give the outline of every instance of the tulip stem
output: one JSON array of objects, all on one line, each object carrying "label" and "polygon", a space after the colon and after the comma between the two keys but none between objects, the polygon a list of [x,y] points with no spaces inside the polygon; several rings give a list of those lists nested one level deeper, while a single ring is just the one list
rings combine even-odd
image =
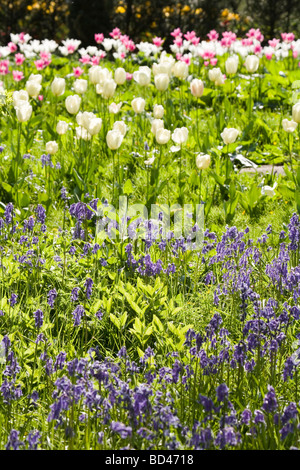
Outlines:
[{"label": "tulip stem", "polygon": [[201,193],[202,195],[202,170],[200,170],[199,175],[199,193],[200,205],[202,201]]}]

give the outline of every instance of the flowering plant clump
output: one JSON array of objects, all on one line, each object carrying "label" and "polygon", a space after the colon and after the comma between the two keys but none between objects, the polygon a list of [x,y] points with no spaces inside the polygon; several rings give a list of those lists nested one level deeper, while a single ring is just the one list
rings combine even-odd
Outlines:
[{"label": "flowering plant clump", "polygon": [[199,450],[285,450],[299,448],[300,262],[300,181],[299,150],[300,95],[299,40],[287,32],[263,45],[263,33],[251,28],[242,39],[233,32],[207,32],[207,38],[199,38],[194,31],[172,30],[170,52],[164,49],[165,38],[155,37],[152,42],[135,43],[116,27],[108,37],[96,32],[94,44],[84,48],[78,40],[70,38],[59,44],[51,40],[35,41],[27,34],[11,35],[11,43],[0,47],[0,382],[0,449]]}]

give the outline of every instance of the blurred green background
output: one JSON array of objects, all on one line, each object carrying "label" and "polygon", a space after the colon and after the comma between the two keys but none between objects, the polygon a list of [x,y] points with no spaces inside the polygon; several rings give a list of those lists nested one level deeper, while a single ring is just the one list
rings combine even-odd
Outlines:
[{"label": "blurred green background", "polygon": [[206,35],[211,29],[215,29],[219,32],[230,30],[241,36],[252,27],[260,28],[265,37],[265,41],[279,36],[281,32],[292,32],[299,38],[300,26],[300,0],[187,0],[180,2],[173,0],[166,1],[158,0],[50,0],[41,1],[0,0],[0,44],[6,44],[10,39],[10,33],[28,32],[33,38],[39,39],[50,38],[59,41],[68,37],[80,39],[83,46],[94,44],[94,33],[103,33],[106,37],[114,27],[119,27],[123,34],[129,35],[134,41],[149,40],[156,35],[166,39],[165,46],[173,39],[169,34],[174,28],[179,27],[185,32],[193,30],[203,39],[207,39]]}]

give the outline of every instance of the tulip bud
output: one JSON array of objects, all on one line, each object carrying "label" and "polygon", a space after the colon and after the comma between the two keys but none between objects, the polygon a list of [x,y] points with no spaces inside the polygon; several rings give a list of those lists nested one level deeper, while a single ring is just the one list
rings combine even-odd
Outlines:
[{"label": "tulip bud", "polygon": [[51,154],[49,155],[55,154],[58,150],[58,145],[56,141],[48,141],[46,144],[46,150],[47,154]]},{"label": "tulip bud", "polygon": [[84,94],[87,90],[88,83],[87,80],[83,79],[76,79],[73,85],[74,89],[74,91],[78,94]]},{"label": "tulip bud", "polygon": [[43,78],[41,74],[31,74],[28,79],[28,81],[35,81],[39,84],[41,84],[42,80],[42,78]]},{"label": "tulip bud", "polygon": [[218,67],[214,67],[208,71],[208,76],[210,80],[214,82],[222,76],[222,73],[220,68]]},{"label": "tulip bud", "polygon": [[95,65],[96,66],[92,66],[89,70],[89,77],[90,81],[92,84],[96,84],[100,82],[101,73],[102,67]]},{"label": "tulip bud", "polygon": [[171,131],[163,128],[158,128],[155,135],[156,140],[158,144],[162,145],[168,143],[168,142],[170,139],[171,135]]},{"label": "tulip bud", "polygon": [[246,58],[245,62],[245,66],[247,70],[249,73],[253,73],[257,71],[259,64],[259,58],[255,55],[248,55]]},{"label": "tulip bud", "polygon": [[106,141],[108,146],[111,150],[115,150],[119,148],[121,145],[123,140],[123,136],[119,131],[115,130],[109,130],[106,136]]},{"label": "tulip bud", "polygon": [[110,104],[108,108],[110,113],[115,114],[119,113],[123,103],[121,102],[117,104],[113,102],[113,103]]},{"label": "tulip bud", "polygon": [[132,100],[131,103],[133,109],[136,114],[139,114],[143,112],[145,107],[145,100],[142,98],[139,97]]},{"label": "tulip bud", "polygon": [[126,81],[126,72],[124,68],[120,67],[115,70],[114,79],[117,84],[117,85],[121,85],[125,83]]},{"label": "tulip bud", "polygon": [[56,131],[59,135],[63,135],[67,132],[68,128],[68,123],[64,121],[61,120],[60,122],[59,120],[56,126]]},{"label": "tulip bud", "polygon": [[153,110],[153,117],[156,119],[161,119],[163,117],[164,113],[164,109],[162,105],[156,105],[158,104],[154,105]]},{"label": "tulip bud", "polygon": [[137,72],[136,70],[133,74],[133,79],[141,86],[147,86],[150,84],[151,80],[151,69],[147,66],[141,66]]},{"label": "tulip bud", "polygon": [[186,79],[188,75],[188,66],[185,62],[181,61],[177,61],[173,67],[172,71],[174,76],[180,79]]},{"label": "tulip bud", "polygon": [[158,91],[164,91],[168,88],[169,82],[169,75],[165,73],[160,73],[162,74],[157,74],[154,78],[154,82],[156,87]]},{"label": "tulip bud", "polygon": [[297,127],[297,122],[296,122],[293,120],[290,121],[286,119],[283,119],[282,124],[283,129],[287,132],[290,133],[294,132]]},{"label": "tulip bud", "polygon": [[163,120],[159,119],[155,119],[152,121],[151,132],[155,135],[157,130],[160,128],[164,128],[164,124]]},{"label": "tulip bud", "polygon": [[92,136],[97,134],[100,132],[102,125],[102,119],[100,118],[95,117],[89,120],[91,121],[88,122],[87,129],[88,133]]},{"label": "tulip bud", "polygon": [[297,102],[292,108],[292,118],[294,122],[299,123],[300,123],[300,102]]},{"label": "tulip bud", "polygon": [[225,69],[227,74],[231,75],[236,74],[238,68],[239,62],[238,56],[235,55],[228,58],[225,63]]},{"label": "tulip bud", "polygon": [[31,116],[32,112],[32,106],[27,102],[23,100],[19,100],[17,104],[17,106],[15,106],[16,114],[16,116],[19,122],[25,122],[29,120]]},{"label": "tulip bud", "polygon": [[123,136],[124,137],[127,131],[127,126],[124,121],[115,121],[113,125],[113,130],[115,130],[121,133]]},{"label": "tulip bud", "polygon": [[65,103],[66,108],[69,113],[72,114],[77,114],[79,110],[81,102],[81,98],[80,96],[75,94],[76,95],[70,95],[66,98]]},{"label": "tulip bud", "polygon": [[186,127],[182,127],[180,128],[176,128],[172,134],[172,139],[175,143],[180,144],[182,144],[186,142],[188,137],[188,130]]},{"label": "tulip bud", "polygon": [[63,95],[65,91],[65,79],[63,78],[55,77],[51,85],[51,90],[54,95],[58,97],[59,96]]},{"label": "tulip bud", "polygon": [[21,90],[19,91],[14,91],[13,94],[13,105],[16,106],[17,106],[18,101],[23,101],[28,102],[29,100],[29,96],[27,91],[25,90]]},{"label": "tulip bud", "polygon": [[196,158],[196,165],[199,170],[203,170],[208,168],[211,160],[210,155],[204,154],[198,154]]},{"label": "tulip bud", "polygon": [[39,82],[34,80],[28,80],[26,84],[26,90],[31,97],[36,98],[38,95],[42,87],[40,83],[39,85]]},{"label": "tulip bud", "polygon": [[201,79],[196,79],[196,78],[192,80],[190,84],[190,90],[193,96],[196,97],[201,97],[203,93],[204,89],[204,85]]},{"label": "tulip bud", "polygon": [[113,79],[109,79],[104,82],[102,90],[102,94],[103,98],[107,99],[113,97],[114,94],[116,89],[117,84],[116,83]]},{"label": "tulip bud", "polygon": [[238,130],[234,128],[225,128],[221,134],[221,136],[225,144],[227,145],[235,142],[239,134],[239,130]]}]

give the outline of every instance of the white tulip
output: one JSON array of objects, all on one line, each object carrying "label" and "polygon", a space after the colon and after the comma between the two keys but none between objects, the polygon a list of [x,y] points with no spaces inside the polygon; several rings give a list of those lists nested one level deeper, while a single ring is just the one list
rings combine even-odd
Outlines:
[{"label": "white tulip", "polygon": [[65,121],[59,120],[56,126],[56,131],[59,135],[63,135],[67,132],[68,128],[68,123]]},{"label": "white tulip", "polygon": [[28,80],[26,84],[26,90],[31,97],[36,98],[38,95],[42,87],[40,83],[38,81],[32,80]]},{"label": "white tulip", "polygon": [[222,75],[221,69],[218,67],[214,67],[208,71],[208,76],[211,81],[216,82],[214,81],[219,80]]},{"label": "white tulip", "polygon": [[154,105],[153,110],[153,117],[156,119],[161,119],[163,117],[164,113],[164,109],[162,105],[156,105],[158,104]]},{"label": "white tulip", "polygon": [[186,79],[188,75],[188,65],[183,61],[177,61],[173,67],[172,71],[174,76],[180,79]]},{"label": "white tulip", "polygon": [[204,154],[198,154],[196,158],[196,165],[199,170],[203,170],[208,168],[210,164],[211,160],[211,159],[210,155]]},{"label": "white tulip", "polygon": [[75,128],[76,133],[76,137],[77,139],[90,140],[91,138],[91,136],[85,128],[81,126]]},{"label": "white tulip", "polygon": [[294,132],[297,127],[298,123],[293,120],[289,121],[288,119],[283,119],[282,124],[283,129],[287,132],[290,133]]},{"label": "white tulip", "polygon": [[160,128],[164,128],[164,121],[160,119],[154,119],[152,122],[151,128],[151,132],[155,135],[157,130]]},{"label": "white tulip", "polygon": [[131,101],[131,105],[133,109],[136,114],[139,114],[143,112],[145,107],[145,101],[143,98],[137,97],[139,98],[136,98]]},{"label": "white tulip", "polygon": [[300,102],[297,102],[292,108],[292,118],[294,122],[299,123],[300,123]]},{"label": "white tulip", "polygon": [[112,79],[108,79],[103,83],[102,94],[103,98],[108,99],[112,97],[113,97],[114,94],[117,86],[116,82]]},{"label": "white tulip", "polygon": [[253,73],[257,71],[259,64],[259,58],[255,55],[248,55],[246,58],[245,62],[245,66],[247,70],[249,73]]},{"label": "white tulip", "polygon": [[28,102],[29,100],[29,96],[27,91],[25,90],[21,90],[19,91],[14,91],[13,94],[13,105],[16,106],[17,106],[18,101],[23,101]]},{"label": "white tulip", "polygon": [[147,66],[141,66],[137,72],[136,70],[133,74],[133,79],[141,86],[147,86],[150,84],[151,80],[151,69]]},{"label": "white tulip", "polygon": [[53,81],[52,80],[51,89],[52,93],[57,97],[63,95],[65,91],[65,79],[63,78],[55,77]]},{"label": "white tulip", "polygon": [[40,74],[31,74],[28,79],[28,81],[33,81],[31,80],[35,81],[40,84],[42,83],[42,78],[44,77]]},{"label": "white tulip", "polygon": [[99,133],[101,129],[102,125],[102,119],[97,117],[93,118],[88,122],[87,130],[90,135],[93,136]]},{"label": "white tulip", "polygon": [[83,79],[76,79],[73,85],[74,89],[77,94],[84,94],[87,90],[88,83],[87,80]]},{"label": "white tulip", "polygon": [[70,95],[66,98],[65,103],[66,108],[69,113],[72,114],[77,114],[79,110],[81,102],[81,98],[79,95],[75,94],[76,95]]},{"label": "white tulip", "polygon": [[123,140],[123,136],[119,131],[115,130],[109,130],[106,136],[106,140],[108,147],[112,150],[117,150],[121,145]]},{"label": "white tulip", "polygon": [[235,142],[240,132],[240,131],[234,128],[225,128],[221,134],[221,136],[225,144],[227,145]]},{"label": "white tulip", "polygon": [[180,144],[180,145],[186,142],[188,137],[188,130],[186,127],[182,127],[180,128],[176,128],[172,134],[172,139],[176,144]]},{"label": "white tulip", "polygon": [[190,84],[190,88],[191,94],[195,97],[201,97],[203,93],[204,89],[204,85],[201,79],[198,79],[196,78],[192,80]]},{"label": "white tulip", "polygon": [[121,133],[123,136],[124,137],[127,131],[127,126],[124,121],[115,121],[113,125],[113,130],[115,130]]},{"label": "white tulip", "polygon": [[120,67],[118,67],[115,71],[114,77],[115,83],[116,81],[117,85],[121,85],[125,83],[126,81],[126,72],[124,68]]},{"label": "white tulip", "polygon": [[225,69],[227,74],[231,75],[236,74],[238,67],[239,63],[239,59],[237,55],[236,55],[229,57],[225,62]]},{"label": "white tulip", "polygon": [[58,145],[56,141],[48,141],[46,144],[46,150],[47,154],[53,155],[54,154],[58,151]]},{"label": "white tulip", "polygon": [[168,88],[169,82],[169,75],[165,73],[159,73],[161,74],[157,74],[154,78],[155,87],[156,87],[158,91],[164,91]]},{"label": "white tulip", "polygon": [[160,129],[157,129],[155,136],[157,143],[161,145],[168,143],[168,142],[170,139],[171,135],[171,131],[163,128],[158,128]]},{"label": "white tulip", "polygon": [[264,195],[271,197],[273,197],[276,193],[275,194],[275,189],[277,185],[277,182],[275,182],[273,186],[274,187],[272,187],[268,185],[262,187],[261,189],[261,193],[264,197]]},{"label": "white tulip", "polygon": [[23,100],[19,100],[17,104],[17,106],[15,106],[16,116],[19,122],[25,122],[29,120],[31,116],[32,112],[32,106],[27,102]]},{"label": "white tulip", "polygon": [[108,107],[110,113],[115,114],[119,113],[123,103],[121,102],[117,104],[113,102],[114,103],[111,103]]}]

